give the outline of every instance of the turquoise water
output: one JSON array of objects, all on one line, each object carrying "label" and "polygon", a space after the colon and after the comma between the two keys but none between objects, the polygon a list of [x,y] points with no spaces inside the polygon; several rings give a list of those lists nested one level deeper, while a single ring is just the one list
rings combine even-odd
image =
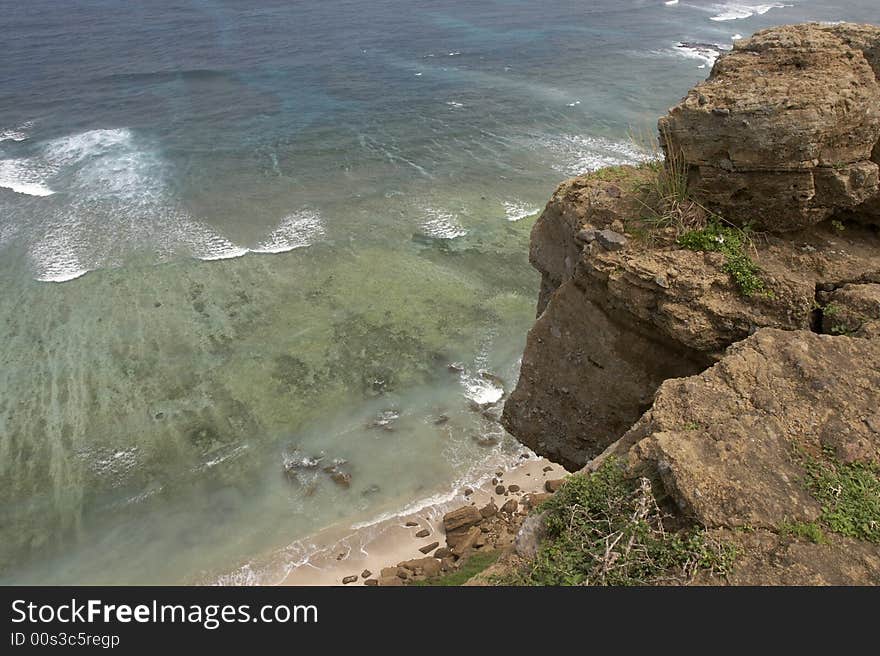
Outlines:
[{"label": "turquoise water", "polygon": [[[521,451],[492,418],[498,408],[477,412],[513,386],[526,331],[532,323],[538,280],[526,261],[531,218],[561,178],[584,170],[644,157],[629,136],[651,130],[657,116],[707,73],[712,60],[734,37],[771,24],[809,19],[878,20],[874,1],[786,3],[530,2],[153,2],[146,8],[99,0],[75,4],[44,1],[0,4],[5,46],[0,71],[0,325],[0,582],[40,583],[273,582],[310,548],[309,536],[326,526],[364,523],[416,501],[444,494]],[[239,576],[243,564],[264,554],[281,554],[271,566]],[[349,487],[336,484],[325,466],[351,476]]]}]

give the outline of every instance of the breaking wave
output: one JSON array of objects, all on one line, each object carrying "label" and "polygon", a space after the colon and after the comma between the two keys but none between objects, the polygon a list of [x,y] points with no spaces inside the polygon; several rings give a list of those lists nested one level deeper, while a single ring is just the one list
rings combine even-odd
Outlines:
[{"label": "breaking wave", "polygon": [[[277,226],[255,245],[237,245],[206,222],[194,217],[176,200],[172,191],[172,168],[162,155],[157,144],[125,128],[91,130],[45,142],[28,158],[0,159],[0,185],[20,194],[44,198],[47,205],[22,220],[31,222],[26,231],[15,225],[15,232],[26,235],[26,248],[35,280],[47,282],[67,282],[98,268],[119,265],[127,252],[148,250],[161,262],[178,254],[208,261],[239,257],[248,253],[281,253],[310,245],[324,234],[322,219],[316,211],[302,210],[283,217]],[[6,227],[3,232],[11,234],[14,228]]]}]

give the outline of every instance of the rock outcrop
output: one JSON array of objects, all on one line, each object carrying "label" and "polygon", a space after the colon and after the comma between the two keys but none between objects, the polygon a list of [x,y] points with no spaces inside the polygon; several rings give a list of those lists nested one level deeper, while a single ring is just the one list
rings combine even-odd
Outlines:
[{"label": "rock outcrop", "polygon": [[852,25],[825,26],[810,24],[773,28],[736,43],[732,52],[718,59],[708,79],[697,86],[660,121],[660,132],[666,152],[681,158],[689,171],[691,188],[701,203],[732,221],[774,231],[798,229],[818,223],[841,212],[858,208],[858,215],[867,221],[880,221],[880,178],[878,174],[880,131],[880,92],[878,56],[880,49],[880,28]]},{"label": "rock outcrop", "polygon": [[823,508],[808,486],[808,463],[820,454],[830,452],[837,461],[880,467],[880,341],[793,331],[763,329],[732,347],[721,361],[698,376],[666,381],[658,391],[652,408],[620,439],[586,467],[593,471],[613,455],[625,464],[630,477],[645,476],[654,482],[655,493],[686,520],[717,531],[745,556],[732,570],[731,581],[742,584],[851,584],[880,583],[880,545],[828,534],[819,544],[794,544],[778,535],[787,524],[816,522]]},{"label": "rock outcrop", "polygon": [[[709,80],[698,87],[660,123],[668,151],[678,148],[687,162],[691,196],[676,201],[690,213],[688,225],[677,215],[665,216],[651,187],[658,175],[658,166],[615,167],[562,182],[533,228],[529,261],[543,274],[535,326],[529,333],[518,384],[506,403],[501,423],[527,446],[571,469],[579,468],[626,432],[649,407],[662,381],[697,374],[718,360],[726,348],[765,327],[869,337],[878,333],[877,285],[880,281],[880,237],[873,224],[872,203],[877,202],[877,144],[880,137],[880,88],[875,77],[880,28],[842,24],[835,26],[791,26],[762,32],[719,59]],[[680,245],[681,232],[711,220],[710,211],[723,212],[723,219],[763,226],[765,230],[746,234],[744,248],[761,281],[761,292],[746,295],[732,276],[724,252],[690,250]],[[735,194],[740,179],[749,193]],[[718,180],[717,194],[705,181]]]}]

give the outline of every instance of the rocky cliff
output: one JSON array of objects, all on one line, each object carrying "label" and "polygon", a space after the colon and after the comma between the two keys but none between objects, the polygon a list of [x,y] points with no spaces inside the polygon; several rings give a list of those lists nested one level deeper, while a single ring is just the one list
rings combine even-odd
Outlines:
[{"label": "rocky cliff", "polygon": [[878,162],[880,151],[880,84],[877,80],[880,28],[844,24],[834,26],[800,25],[771,29],[737,43],[733,51],[718,60],[708,80],[696,87],[658,123],[667,163],[599,170],[561,183],[532,230],[530,260],[542,275],[537,320],[528,337],[519,381],[504,409],[504,427],[537,452],[576,470],[621,436],[650,406],[663,380],[697,374],[718,360],[727,348],[763,327],[863,336],[877,335],[880,316],[880,259]]},{"label": "rocky cliff", "polygon": [[[628,480],[644,482],[665,523],[700,528],[700,536],[734,546],[737,565],[723,568],[728,583],[880,583],[880,177],[880,27],[808,24],[776,28],[755,34],[718,60],[711,73],[658,122],[664,162],[602,170],[561,183],[532,230],[530,260],[542,275],[536,323],[528,335],[519,382],[504,407],[503,425],[523,443],[572,470],[595,472],[609,462],[618,463]],[[693,574],[709,581],[716,573]]]}]

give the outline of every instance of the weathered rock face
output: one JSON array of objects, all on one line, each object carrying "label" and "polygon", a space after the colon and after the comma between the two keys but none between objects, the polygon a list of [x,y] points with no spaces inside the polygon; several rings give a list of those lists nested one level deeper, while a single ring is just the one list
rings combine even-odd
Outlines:
[{"label": "weathered rock face", "polygon": [[658,173],[652,166],[609,168],[563,182],[552,196],[531,234],[530,261],[542,274],[537,320],[527,340],[519,383],[505,405],[502,424],[526,445],[571,469],[581,466],[626,430],[650,404],[658,385],[665,379],[695,374],[716,361],[727,347],[763,327],[843,333],[867,338],[880,332],[875,286],[880,282],[880,238],[871,223],[880,220],[880,86],[876,78],[880,60],[880,27],[845,24],[825,26],[813,24],[773,28],[737,44],[733,52],[719,59],[709,79],[697,87],[660,123],[667,150],[681,153],[691,172],[691,195],[726,218],[767,228],[747,246],[765,284],[765,293],[745,297],[730,278],[723,253],[686,251],[676,244],[676,229],[647,226],[642,219],[651,201],[646,195]]},{"label": "weathered rock face", "polygon": [[628,460],[630,471],[659,477],[666,492],[687,516],[708,527],[750,526],[772,528],[787,520],[813,521],[820,509],[803,484],[806,473],[798,460],[797,453],[819,453],[833,441],[847,460],[880,465],[880,424],[872,425],[880,419],[880,341],[765,328],[731,347],[721,361],[698,376],[666,381],[659,389],[652,407],[624,436],[589,466],[593,467],[613,452]]},{"label": "weathered rock face", "polygon": [[[751,253],[767,286],[768,295],[743,296],[723,269],[724,257],[719,253],[685,251],[661,232],[647,239],[629,238],[621,250],[608,250],[598,238],[584,242],[600,230],[637,228],[633,219],[642,213],[631,191],[642,183],[647,171],[624,167],[566,181],[556,191],[532,231],[530,261],[542,274],[539,316],[528,337],[517,387],[506,402],[502,422],[511,433],[537,452],[575,470],[625,432],[650,404],[662,380],[694,374],[709,366],[729,346],[764,326],[795,330],[822,329],[821,307],[832,302],[830,293],[841,297],[847,284],[880,283],[880,238],[873,229],[852,224],[841,230],[827,223],[779,236],[767,234],[755,239]],[[852,311],[875,317],[867,300]],[[867,336],[873,325],[866,322],[861,335]]]},{"label": "weathered rock face", "polygon": [[840,212],[860,207],[859,216],[868,221],[880,221],[880,186],[878,144],[880,137],[880,84],[877,79],[880,27],[845,24],[830,27],[811,24],[773,28],[736,43],[732,52],[719,58],[708,79],[690,91],[658,124],[667,153],[677,152],[690,170],[690,186],[701,203],[732,221],[774,231],[794,230],[818,223]]},{"label": "weathered rock face", "polygon": [[[612,454],[625,463],[630,476],[645,476],[655,482],[655,495],[672,501],[682,516],[703,526],[726,532],[725,538],[741,546],[744,558],[738,561],[730,580],[741,584],[768,583],[880,583],[880,546],[834,536],[822,545],[790,544],[775,534],[788,522],[813,522],[822,510],[806,485],[805,458],[831,448],[839,461],[880,465],[880,341],[763,328],[749,338],[731,347],[723,359],[700,375],[665,382],[658,391],[653,407],[620,439],[587,466],[594,471]],[[748,536],[728,530],[741,527],[759,531]]]},{"label": "weathered rock face", "polygon": [[731,571],[722,579],[701,573],[694,583],[717,585],[722,582],[734,585],[798,585],[802,586],[833,585],[877,585],[880,581],[880,549],[876,545],[834,535],[826,536],[826,542],[821,544],[784,538],[771,531],[759,529],[747,531],[718,530],[716,536],[736,548],[737,557]]},{"label": "weathered rock face", "polygon": [[[542,274],[537,320],[528,337],[518,385],[505,404],[502,424],[523,442],[567,467],[594,470],[615,455],[631,477],[648,477],[660,502],[682,526],[698,525],[737,548],[740,555],[726,581],[739,584],[880,584],[880,546],[834,534],[815,544],[788,536],[782,528],[792,522],[814,527],[827,520],[807,471],[822,461],[880,467],[880,230],[880,84],[880,28],[844,24],[788,26],[759,33],[719,59],[709,79],[691,92],[660,124],[668,158],[679,152],[690,170],[690,197],[655,205],[657,167],[615,167],[561,183],[532,230],[530,261]],[[678,238],[708,221],[707,207],[730,219],[762,228],[763,232],[702,231],[685,236],[715,243]],[[733,275],[744,260],[761,285],[746,290]],[[732,236],[738,252],[716,246]],[[534,545],[523,544],[521,556],[534,554]]]},{"label": "weathered rock face", "polygon": [[860,337],[880,337],[880,284],[848,284],[829,292],[820,292],[816,294],[823,303],[822,324],[822,332],[834,334],[848,334]]}]

